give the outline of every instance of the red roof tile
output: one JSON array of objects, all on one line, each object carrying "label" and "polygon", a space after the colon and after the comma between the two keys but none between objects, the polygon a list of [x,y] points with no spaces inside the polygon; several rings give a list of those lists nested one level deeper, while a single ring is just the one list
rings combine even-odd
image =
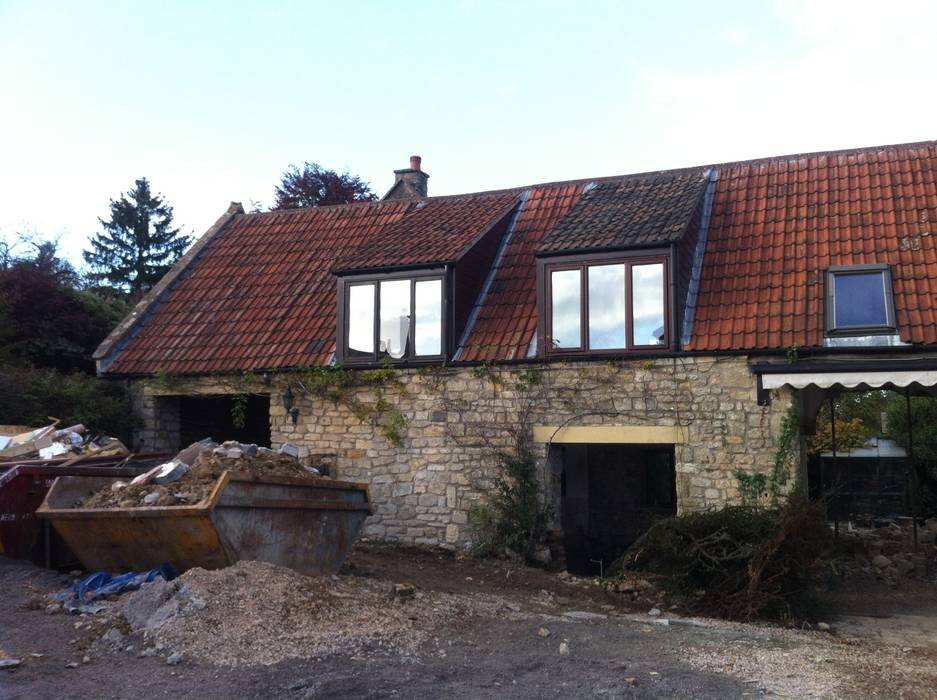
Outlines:
[{"label": "red roof tile", "polygon": [[522,206],[500,260],[496,262],[495,272],[488,292],[481,301],[476,320],[458,357],[461,361],[485,361],[526,357],[537,326],[536,291],[536,264],[534,254],[544,238],[581,198],[584,183],[534,187]]},{"label": "red roof tile", "polygon": [[630,177],[596,184],[588,189],[573,209],[546,235],[537,252],[551,254],[584,252],[588,250],[615,249],[654,245],[665,245],[679,240],[689,227],[695,213],[700,206],[707,182],[701,171],[691,170],[645,176]]},{"label": "red roof tile", "polygon": [[518,202],[518,194],[515,190],[481,195],[418,200],[408,214],[384,228],[378,241],[368,241],[340,258],[336,264],[336,271],[362,270],[366,269],[441,264],[455,262],[468,247],[495,224],[505,217]]},{"label": "red roof tile", "polygon": [[202,373],[321,364],[327,362],[335,346],[336,282],[330,271],[341,251],[367,241],[404,216],[413,203],[399,200],[376,203],[238,215],[207,246],[149,315],[109,367],[108,373]]},{"label": "red roof tile", "polygon": [[[616,221],[614,197],[594,197],[590,212],[584,186],[598,184],[598,192],[616,193],[623,184],[651,176],[631,176],[599,180],[556,183],[500,192],[414,200],[401,200],[233,216],[127,333],[107,343],[110,374],[225,372],[327,363],[335,344],[336,281],[332,270],[431,264],[452,261],[494,224],[510,216],[509,228],[456,359],[464,361],[505,360],[525,357],[537,330],[535,254],[553,231],[574,231],[577,245],[606,245],[609,233],[603,221]],[[897,321],[903,341],[937,345],[937,163],[937,143],[923,143],[835,153],[814,154],[708,166],[718,172],[689,350],[707,351],[777,349],[823,345],[824,271],[832,265],[888,263],[892,270]],[[661,174],[694,190],[705,167]]]},{"label": "red roof tile", "polygon": [[937,344],[937,240],[932,222],[937,221],[937,143],[923,143],[785,158],[720,166],[689,350],[770,349],[823,346],[825,270],[832,266],[880,263],[891,265],[898,330],[903,342]]}]

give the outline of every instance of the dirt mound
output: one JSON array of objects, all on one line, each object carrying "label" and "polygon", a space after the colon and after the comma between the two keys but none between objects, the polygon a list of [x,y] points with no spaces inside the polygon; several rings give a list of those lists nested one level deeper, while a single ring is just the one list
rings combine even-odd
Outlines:
[{"label": "dirt mound", "polygon": [[410,653],[446,625],[470,616],[511,614],[499,599],[423,593],[412,586],[350,576],[306,577],[289,569],[262,562],[244,561],[220,570],[192,569],[174,581],[149,583],[123,601],[123,614],[135,632],[143,632],[147,639],[166,648],[219,665],[272,664],[285,659],[319,657],[338,652],[355,653],[366,650]]},{"label": "dirt mound", "polygon": [[180,506],[196,504],[209,496],[216,481],[227,470],[249,474],[254,477],[281,476],[312,478],[316,476],[305,468],[292,456],[270,452],[253,455],[243,454],[237,457],[229,457],[217,454],[213,450],[207,449],[198,454],[191,468],[179,480],[163,485],[152,483],[134,485],[124,482],[117,482],[104,487],[80,503],[79,508],[127,508],[151,506]]}]

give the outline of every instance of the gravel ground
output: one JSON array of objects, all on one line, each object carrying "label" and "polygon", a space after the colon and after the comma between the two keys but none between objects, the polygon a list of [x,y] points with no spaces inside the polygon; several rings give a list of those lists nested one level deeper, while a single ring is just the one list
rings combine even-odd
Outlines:
[{"label": "gravel ground", "polygon": [[[0,558],[0,588],[8,595],[0,611],[0,649],[24,662],[15,671],[0,671],[0,698],[216,698],[231,697],[498,698],[583,697],[697,698],[785,697],[790,698],[933,698],[935,650],[918,646],[902,647],[835,634],[715,621],[648,616],[646,600],[626,605],[590,583],[504,563],[462,560],[417,550],[364,547],[354,553],[346,572],[336,580],[297,577],[265,565],[246,564],[221,572],[190,572],[184,582],[198,600],[177,638],[171,628],[145,638],[107,615],[83,618],[44,612],[36,595],[62,586],[67,580],[56,574]],[[257,605],[265,593],[237,582],[251,577],[268,582],[268,602]],[[402,582],[416,585],[413,598],[391,591]],[[300,592],[306,606],[288,608]],[[181,649],[178,665],[166,664]],[[227,597],[227,607],[212,604]]]}]

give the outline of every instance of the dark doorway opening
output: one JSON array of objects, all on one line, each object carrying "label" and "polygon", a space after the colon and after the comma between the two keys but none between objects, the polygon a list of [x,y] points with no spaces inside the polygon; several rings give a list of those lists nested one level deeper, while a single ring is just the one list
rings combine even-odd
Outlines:
[{"label": "dark doorway opening", "polygon": [[581,575],[596,575],[601,573],[659,518],[676,515],[675,457],[673,445],[570,444],[560,447],[563,455],[562,498],[562,519],[567,569]]},{"label": "dark doorway opening", "polygon": [[219,442],[226,440],[235,440],[269,447],[271,440],[269,416],[270,401],[269,396],[252,395],[248,397],[243,413],[243,426],[235,426],[235,397],[229,396],[196,397],[184,396],[180,398],[181,445],[185,446],[209,436]]}]

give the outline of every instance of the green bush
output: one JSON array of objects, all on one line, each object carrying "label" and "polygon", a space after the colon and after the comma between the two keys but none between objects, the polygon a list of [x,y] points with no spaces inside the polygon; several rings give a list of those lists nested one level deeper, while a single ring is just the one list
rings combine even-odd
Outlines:
[{"label": "green bush", "polygon": [[796,497],[780,508],[764,509],[746,506],[730,506],[715,510],[686,514],[656,522],[613,566],[613,572],[628,569],[659,574],[664,585],[698,611],[735,619],[769,618],[786,619],[810,617],[813,613],[812,572],[819,558],[829,551],[830,537],[822,505]]},{"label": "green bush", "polygon": [[503,474],[497,479],[494,491],[487,503],[472,508],[469,513],[469,522],[474,535],[473,552],[480,556],[489,556],[507,549],[529,560],[537,545],[544,539],[549,512],[541,501],[535,458],[525,439],[520,439],[515,453],[499,455]]},{"label": "green bush", "polygon": [[78,423],[84,424],[91,434],[104,434],[120,438],[129,445],[134,424],[132,406],[124,384],[120,382],[105,381],[84,373],[63,373],[53,369],[46,369],[0,365],[0,424],[12,424],[36,426],[47,424],[49,415],[58,418],[63,426]]}]

